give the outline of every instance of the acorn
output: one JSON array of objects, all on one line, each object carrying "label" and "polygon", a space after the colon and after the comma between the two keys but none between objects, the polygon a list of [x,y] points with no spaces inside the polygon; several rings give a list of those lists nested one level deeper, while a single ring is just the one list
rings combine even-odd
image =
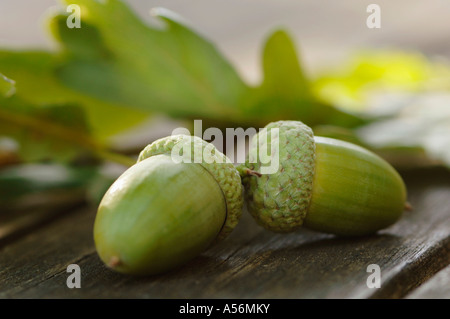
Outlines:
[{"label": "acorn", "polygon": [[236,225],[241,215],[243,202],[241,179],[239,173],[229,159],[212,145],[197,137],[182,135],[176,135],[160,139],[147,146],[140,154],[137,163],[125,171],[110,187],[100,202],[94,225],[94,239],[97,252],[101,259],[109,268],[122,273],[144,275],[158,274],[175,268],[192,259],[215,243],[227,237]]},{"label": "acorn", "polygon": [[239,167],[245,189],[245,198],[248,210],[258,223],[267,229],[276,232],[292,232],[303,226],[313,230],[343,236],[359,236],[372,234],[395,223],[408,205],[406,201],[406,187],[401,177],[395,169],[382,158],[370,151],[354,144],[330,138],[314,136],[311,128],[299,121],[281,121],[271,123],[254,136],[251,142],[247,162]]}]

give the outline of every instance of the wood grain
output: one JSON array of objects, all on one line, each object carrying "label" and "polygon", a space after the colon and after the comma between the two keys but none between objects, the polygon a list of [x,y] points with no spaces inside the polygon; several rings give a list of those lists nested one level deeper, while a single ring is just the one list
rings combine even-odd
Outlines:
[{"label": "wood grain", "polygon": [[0,214],[0,248],[17,239],[33,231],[51,221],[55,220],[59,216],[76,208],[86,204],[85,195],[77,190],[72,192],[72,194],[58,194],[58,199],[45,197],[49,200],[45,205],[41,205],[25,207],[19,210],[3,211]]},{"label": "wood grain", "polygon": [[[376,235],[357,239],[346,239],[304,230],[288,235],[274,234],[259,228],[247,214],[230,237],[181,268],[164,275],[149,277],[131,277],[114,273],[106,268],[96,255],[92,238],[92,231],[95,210],[84,209],[60,219],[3,248],[0,252],[0,297],[5,298],[402,298],[433,276],[450,263],[450,173],[444,170],[404,173],[409,192],[409,199],[415,210],[406,213],[398,223]],[[74,262],[81,267],[82,277],[81,289],[69,289],[66,285],[67,274],[66,267]],[[365,283],[369,275],[366,271],[368,264],[378,264],[381,268],[382,283],[380,289],[369,289]]]},{"label": "wood grain", "polygon": [[412,299],[450,299],[450,266],[448,266],[440,271],[432,278],[412,292],[411,294],[407,295],[407,298]]}]

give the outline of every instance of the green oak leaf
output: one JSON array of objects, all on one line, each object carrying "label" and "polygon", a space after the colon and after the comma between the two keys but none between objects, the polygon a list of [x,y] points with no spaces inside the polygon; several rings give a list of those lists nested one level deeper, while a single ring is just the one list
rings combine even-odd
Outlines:
[{"label": "green oak leaf", "polygon": [[342,63],[333,70],[327,70],[321,75],[312,81],[312,89],[315,95],[322,100],[332,103],[344,109],[362,112],[371,112],[371,101],[379,95],[396,94],[400,92],[414,92],[434,90],[450,90],[450,66],[443,62],[432,61],[420,53],[395,50],[381,50],[379,51],[363,51],[356,53],[346,62]]},{"label": "green oak leaf", "polygon": [[251,91],[247,101],[247,113],[257,116],[263,116],[266,121],[282,120],[287,119],[296,120],[300,120],[309,125],[314,126],[320,124],[331,124],[346,127],[351,127],[363,124],[364,120],[359,116],[342,111],[335,108],[329,104],[320,101],[313,95],[310,82],[304,73],[299,61],[295,47],[289,35],[284,30],[278,30],[269,36],[263,51],[263,59],[262,64],[264,77],[262,83]]},{"label": "green oak leaf", "polygon": [[153,114],[162,113],[181,118],[200,118],[221,127],[260,126],[278,119],[300,120],[312,126],[326,124],[350,127],[361,125],[365,121],[357,116],[337,109],[315,98],[298,58],[294,44],[285,31],[276,31],[268,39],[263,52],[264,81],[254,88],[245,83],[213,44],[180,22],[180,18],[163,8],[153,12],[163,27],[156,27],[145,24],[120,0],[95,1],[83,0],[71,1],[65,3],[80,5],[82,15],[82,27],[70,29],[66,23],[68,14],[56,14],[48,20],[49,29],[60,46],[56,52],[34,51],[0,51],[0,70],[18,83],[14,86],[10,80],[1,81],[0,90],[4,95],[0,101],[1,133],[16,139],[20,145],[23,158],[27,160],[60,159],[67,160],[85,151],[106,155],[109,137],[134,127]]},{"label": "green oak leaf", "polygon": [[[74,105],[56,105],[36,106],[32,105],[16,96],[5,93],[0,96],[0,134],[12,138],[20,145],[19,150],[20,157],[28,161],[35,161],[52,159],[56,158],[63,161],[67,161],[73,158],[80,150],[81,145],[85,145],[87,149],[93,143],[88,136],[86,123],[84,118],[83,111],[78,107]],[[5,77],[0,80],[0,87],[13,83],[12,81]],[[11,92],[12,87],[6,92]]]},{"label": "green oak leaf", "polygon": [[220,126],[260,126],[277,119],[297,119],[313,126],[322,122],[346,126],[360,125],[362,120],[356,116],[336,109],[319,101],[311,94],[308,81],[303,73],[293,43],[285,32],[279,30],[269,37],[263,53],[264,82],[255,88],[244,83],[232,66],[221,54],[212,43],[185,26],[175,14],[165,9],[153,9],[153,14],[163,26],[159,28],[145,24],[120,0],[111,0],[99,2],[85,0],[65,1],[80,5],[82,16],[82,28],[69,30],[66,25],[67,14],[56,15],[50,21],[50,29],[70,59],[58,68],[58,76],[64,84],[85,94],[110,102],[114,101],[140,110],[165,113],[175,117],[203,119]]},{"label": "green oak leaf", "polygon": [[[78,29],[68,29],[65,23],[67,17],[63,15],[54,16],[50,22],[52,32],[72,58],[58,69],[58,75],[63,83],[81,92],[106,101],[117,102],[143,111],[156,111],[179,117],[228,118],[232,121],[240,121],[242,116],[239,108],[240,100],[247,88],[236,72],[212,44],[176,20],[172,14],[163,9],[153,10],[155,16],[164,24],[163,28],[150,27],[144,23],[121,1],[113,0],[100,2],[83,0],[66,2],[81,6],[82,18],[82,27]],[[94,52],[80,52],[76,43],[90,42],[94,37],[96,45]]]},{"label": "green oak leaf", "polygon": [[141,111],[112,102],[108,102],[83,94],[64,85],[56,76],[56,69],[65,60],[55,53],[51,53],[42,51],[4,51],[0,51],[0,70],[7,76],[16,80],[16,96],[27,103],[35,105],[50,105],[75,104],[83,108],[90,131],[93,137],[103,143],[107,141],[109,137],[132,127],[140,123],[149,116],[149,113]]},{"label": "green oak leaf", "polygon": [[2,90],[0,96],[0,136],[6,136],[13,139],[19,146],[18,153],[21,159],[27,162],[49,160],[55,160],[68,162],[84,153],[88,153],[103,158],[107,158],[126,165],[132,165],[133,161],[126,157],[109,152],[106,144],[100,142],[91,135],[84,108],[74,104],[33,104],[10,92],[16,91],[13,81],[3,76],[0,79],[0,86]]}]

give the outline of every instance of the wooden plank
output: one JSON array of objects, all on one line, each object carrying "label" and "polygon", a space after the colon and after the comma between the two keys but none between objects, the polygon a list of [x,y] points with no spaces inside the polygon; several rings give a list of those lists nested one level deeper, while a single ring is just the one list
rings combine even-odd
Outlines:
[{"label": "wooden plank", "polygon": [[[344,239],[304,230],[288,235],[274,234],[259,228],[247,214],[230,237],[181,268],[164,275],[138,278],[117,274],[104,267],[95,252],[92,239],[92,229],[95,212],[91,210],[84,210],[66,217],[0,250],[0,297],[8,298],[274,298],[400,298],[406,295],[450,263],[450,222],[449,218],[450,196],[450,175],[447,170],[432,171],[415,171],[405,175],[409,191],[409,198],[415,209],[408,213],[394,226],[376,235],[355,239]],[[66,285],[66,266],[75,262],[82,268],[82,289],[69,289]],[[381,289],[369,289],[365,283],[369,274],[366,270],[369,264],[378,264],[381,269]]]},{"label": "wooden plank", "polygon": [[44,204],[26,207],[20,210],[14,210],[0,213],[0,248],[15,240],[44,225],[49,222],[54,220],[64,213],[72,210],[86,203],[85,196],[85,192],[81,190],[74,190],[70,193],[59,193],[52,197],[48,196],[41,196],[43,200],[47,200],[46,204]]},{"label": "wooden plank", "polygon": [[91,239],[90,228],[94,216],[94,212],[84,209],[82,211],[74,212],[71,214],[66,214],[61,218],[29,234],[20,240],[13,243],[0,250],[0,297],[5,297],[5,295],[13,294],[32,287],[40,282],[44,282],[49,278],[62,271],[71,263],[75,263],[86,254],[93,253],[93,243]]},{"label": "wooden plank", "polygon": [[448,266],[440,271],[432,278],[428,281],[419,287],[406,297],[409,299],[450,299],[450,266]]}]

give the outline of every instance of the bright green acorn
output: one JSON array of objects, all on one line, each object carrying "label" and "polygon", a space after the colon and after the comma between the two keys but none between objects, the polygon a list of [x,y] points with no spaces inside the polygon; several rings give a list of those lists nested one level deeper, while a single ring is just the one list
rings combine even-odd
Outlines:
[{"label": "bright green acorn", "polygon": [[103,262],[109,267],[118,272],[132,274],[158,274],[179,266],[193,258],[217,241],[225,238],[237,224],[242,210],[243,201],[241,180],[238,172],[229,159],[210,144],[197,137],[175,135],[158,140],[146,147],[141,153],[137,163],[124,172],[114,183],[105,194],[99,206],[94,226],[94,238],[97,251]]},{"label": "bright green acorn", "polygon": [[[309,127],[298,121],[280,121],[269,124],[254,137],[251,144],[247,163],[239,167],[245,188],[245,194],[248,210],[260,225],[275,232],[291,232],[302,226],[319,231],[344,236],[356,236],[370,234],[393,224],[400,218],[404,209],[409,206],[406,201],[406,187],[401,177],[391,165],[375,154],[363,148],[350,143],[334,139],[314,136],[312,131]],[[274,161],[278,164],[277,170],[270,174],[260,174],[263,167],[273,164]]]}]

